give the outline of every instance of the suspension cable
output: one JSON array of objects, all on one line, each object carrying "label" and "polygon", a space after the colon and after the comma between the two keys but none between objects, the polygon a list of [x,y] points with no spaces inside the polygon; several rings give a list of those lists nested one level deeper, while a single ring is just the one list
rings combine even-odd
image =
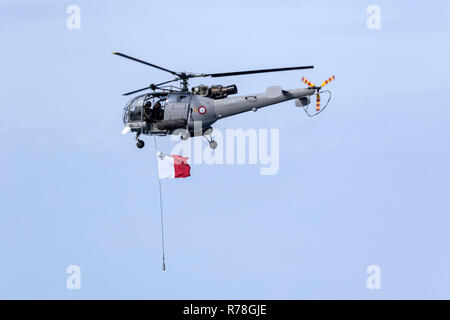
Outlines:
[{"label": "suspension cable", "polygon": [[[162,199],[161,180],[158,173],[159,194],[160,206],[160,214],[161,230],[161,234],[162,254],[162,269],[164,272],[165,268],[165,250],[164,231],[164,221],[163,210]],[[154,136],[153,135],[156,153],[158,152],[157,142],[156,141],[156,137]]]}]

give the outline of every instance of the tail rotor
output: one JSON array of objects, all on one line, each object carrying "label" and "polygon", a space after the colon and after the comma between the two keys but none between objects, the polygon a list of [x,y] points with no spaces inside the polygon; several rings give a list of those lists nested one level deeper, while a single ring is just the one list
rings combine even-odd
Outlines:
[{"label": "tail rotor", "polygon": [[320,90],[326,85],[332,81],[335,80],[335,76],[333,75],[327,79],[318,87],[313,83],[306,78],[304,77],[300,80],[311,88],[316,90],[316,112],[319,112],[320,110]]}]

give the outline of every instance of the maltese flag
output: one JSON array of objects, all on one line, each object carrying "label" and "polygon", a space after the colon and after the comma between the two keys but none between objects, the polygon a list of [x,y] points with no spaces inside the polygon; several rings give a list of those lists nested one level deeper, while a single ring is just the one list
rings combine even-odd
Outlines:
[{"label": "maltese flag", "polygon": [[158,169],[159,175],[159,179],[174,178],[184,178],[190,176],[190,167],[187,162],[188,158],[177,155],[168,155],[161,152],[157,151]]}]

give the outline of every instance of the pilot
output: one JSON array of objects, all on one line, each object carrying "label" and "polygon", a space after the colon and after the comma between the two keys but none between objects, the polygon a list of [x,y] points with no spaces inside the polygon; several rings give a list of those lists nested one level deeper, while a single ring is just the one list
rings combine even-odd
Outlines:
[{"label": "pilot", "polygon": [[144,104],[144,109],[143,115],[144,119],[150,121],[152,113],[151,104],[151,102],[150,101],[146,101]]},{"label": "pilot", "polygon": [[156,102],[153,109],[153,113],[156,120],[162,120],[163,116],[163,110],[162,110],[160,102]]}]

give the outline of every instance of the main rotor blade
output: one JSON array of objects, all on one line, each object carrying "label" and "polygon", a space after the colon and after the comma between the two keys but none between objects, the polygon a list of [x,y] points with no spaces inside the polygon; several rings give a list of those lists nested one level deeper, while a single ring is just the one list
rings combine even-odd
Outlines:
[{"label": "main rotor blade", "polygon": [[127,96],[138,92],[150,89],[150,88],[148,85],[147,87],[133,91],[122,94],[123,96]]},{"label": "main rotor blade", "polygon": [[178,78],[175,79],[171,80],[156,84],[156,85],[153,84],[141,89],[140,89],[130,92],[123,94],[123,96],[127,96],[135,93],[149,89],[152,89],[153,85],[155,89],[159,86],[165,84],[179,80]]},{"label": "main rotor blade", "polygon": [[252,70],[244,71],[232,72],[220,73],[216,73],[206,74],[203,76],[218,77],[222,77],[240,75],[250,74],[261,73],[275,72],[284,71],[296,70],[305,69],[311,69],[315,67],[313,66],[301,66],[297,67],[278,68],[268,69]]},{"label": "main rotor blade", "polygon": [[162,85],[165,84],[180,80],[181,79],[177,78],[172,80],[171,80],[156,84],[155,86],[157,87]]},{"label": "main rotor blade", "polygon": [[174,75],[178,75],[179,74],[171,70],[155,65],[150,63],[133,57],[117,52],[113,52],[113,54],[129,59],[155,68],[168,72]]}]

